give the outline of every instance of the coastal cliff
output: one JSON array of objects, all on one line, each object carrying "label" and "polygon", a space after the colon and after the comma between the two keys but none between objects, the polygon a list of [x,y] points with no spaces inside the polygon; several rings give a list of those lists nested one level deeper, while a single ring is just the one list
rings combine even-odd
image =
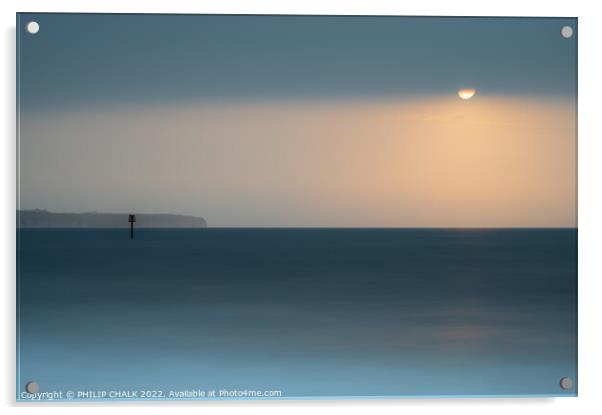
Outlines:
[{"label": "coastal cliff", "polygon": [[[45,210],[36,209],[34,210],[17,210],[17,227],[24,228],[114,228],[129,227],[128,218],[128,213],[99,213],[95,212],[75,213],[56,213]],[[191,216],[171,214],[136,214],[136,228],[203,228],[207,227],[207,223],[204,218]]]}]

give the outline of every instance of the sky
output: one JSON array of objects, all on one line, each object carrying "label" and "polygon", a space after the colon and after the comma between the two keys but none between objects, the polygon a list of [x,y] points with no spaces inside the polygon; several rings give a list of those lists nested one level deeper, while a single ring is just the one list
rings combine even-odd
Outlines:
[{"label": "sky", "polygon": [[[576,227],[576,35],[568,40],[559,35],[562,26],[571,25],[577,34],[576,18],[495,18],[142,15],[22,14],[18,15],[19,208],[64,211],[179,213],[205,217],[210,226],[461,227]],[[455,93],[462,87],[477,88],[476,96],[462,102]],[[23,29],[31,19],[40,23],[40,31],[33,36]]]}]

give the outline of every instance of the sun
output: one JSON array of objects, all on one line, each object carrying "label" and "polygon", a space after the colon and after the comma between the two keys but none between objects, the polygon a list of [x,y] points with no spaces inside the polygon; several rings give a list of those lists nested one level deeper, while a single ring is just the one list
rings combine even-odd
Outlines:
[{"label": "sun", "polygon": [[476,89],[472,88],[463,88],[459,90],[458,91],[458,95],[461,99],[466,100],[471,99],[476,93]]}]

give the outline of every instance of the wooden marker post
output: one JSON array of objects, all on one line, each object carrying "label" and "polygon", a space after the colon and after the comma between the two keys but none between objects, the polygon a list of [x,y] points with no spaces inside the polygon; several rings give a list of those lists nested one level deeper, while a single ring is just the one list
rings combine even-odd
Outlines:
[{"label": "wooden marker post", "polygon": [[136,219],[135,215],[131,214],[130,213],[128,220],[128,221],[130,224],[130,236],[132,240],[134,236],[134,228],[133,228],[135,221],[136,223]]}]

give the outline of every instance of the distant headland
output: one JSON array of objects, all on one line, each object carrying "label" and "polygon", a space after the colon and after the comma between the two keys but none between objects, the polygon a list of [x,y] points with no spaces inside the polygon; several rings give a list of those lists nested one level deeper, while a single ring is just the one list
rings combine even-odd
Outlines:
[{"label": "distant headland", "polygon": [[74,213],[57,213],[39,209],[32,210],[17,210],[17,227],[24,228],[116,228],[129,227],[128,218],[129,213],[136,213],[136,227],[147,228],[207,228],[207,223],[204,218],[191,216],[172,214],[140,214],[135,212],[121,213],[100,213],[96,212]]}]

